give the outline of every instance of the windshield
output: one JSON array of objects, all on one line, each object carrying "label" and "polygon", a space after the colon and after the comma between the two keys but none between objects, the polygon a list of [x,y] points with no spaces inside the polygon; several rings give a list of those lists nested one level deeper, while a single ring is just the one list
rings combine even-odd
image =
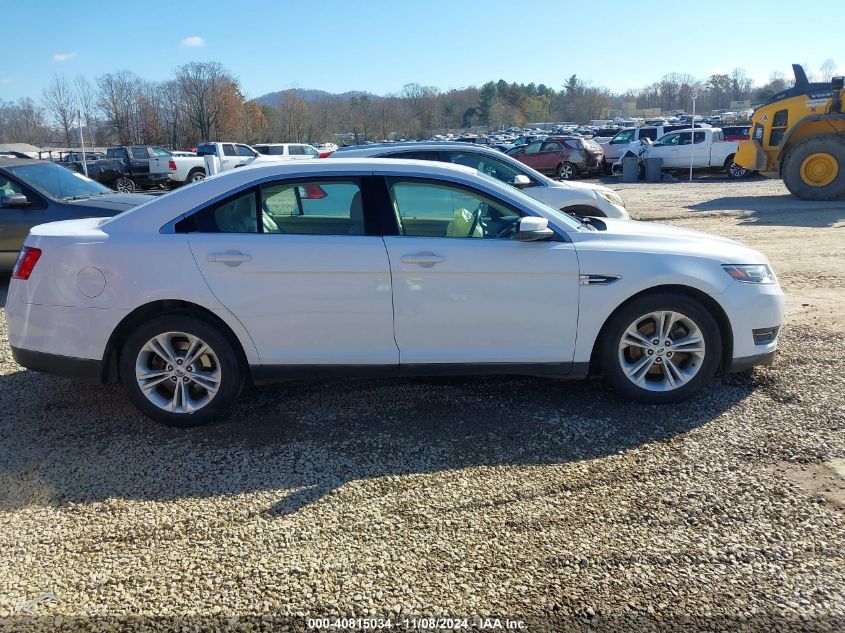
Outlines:
[{"label": "windshield", "polygon": [[112,193],[110,189],[74,171],[53,163],[34,163],[36,164],[16,165],[10,166],[6,169],[22,180],[28,185],[51,198],[59,200],[71,198],[87,197],[104,193]]}]

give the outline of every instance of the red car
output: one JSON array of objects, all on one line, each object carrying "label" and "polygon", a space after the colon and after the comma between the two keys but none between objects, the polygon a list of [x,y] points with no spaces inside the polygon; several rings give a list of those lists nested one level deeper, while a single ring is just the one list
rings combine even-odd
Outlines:
[{"label": "red car", "polygon": [[556,176],[562,180],[569,180],[588,173],[600,173],[602,164],[603,152],[599,144],[591,140],[569,136],[548,137],[548,138],[508,152],[511,156],[542,173]]},{"label": "red car", "polygon": [[734,126],[722,126],[725,141],[737,141],[748,140],[750,137],[750,125],[736,125]]}]

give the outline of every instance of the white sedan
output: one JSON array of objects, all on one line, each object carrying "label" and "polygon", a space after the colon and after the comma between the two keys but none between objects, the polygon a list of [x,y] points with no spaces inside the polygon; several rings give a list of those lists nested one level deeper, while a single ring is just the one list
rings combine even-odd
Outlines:
[{"label": "white sedan", "polygon": [[783,314],[783,294],[765,256],[731,240],[663,225],[601,218],[584,222],[562,213],[493,178],[464,167],[428,161],[376,159],[338,160],[275,164],[234,170],[176,190],[112,218],[57,222],[33,228],[16,264],[6,304],[10,342],[17,362],[30,369],[79,378],[123,383],[133,403],[147,416],[174,427],[202,424],[224,413],[248,380],[256,384],[309,376],[390,376],[497,373],[576,377],[599,370],[621,394],[650,403],[674,402],[697,393],[719,370],[737,370],[772,359]]}]

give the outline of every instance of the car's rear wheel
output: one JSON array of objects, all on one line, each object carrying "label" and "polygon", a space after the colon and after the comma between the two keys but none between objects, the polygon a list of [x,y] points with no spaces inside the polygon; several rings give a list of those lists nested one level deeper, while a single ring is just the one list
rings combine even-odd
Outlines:
[{"label": "car's rear wheel", "polygon": [[603,330],[601,359],[603,373],[615,389],[624,395],[651,404],[678,402],[700,391],[712,378],[719,366],[722,352],[722,342],[718,325],[708,310],[693,298],[678,293],[660,293],[635,299],[618,311]]},{"label": "car's rear wheel", "polygon": [[206,176],[205,172],[201,169],[193,169],[188,175],[186,181],[188,184],[205,180]]},{"label": "car's rear wheel", "polygon": [[568,162],[564,162],[559,165],[557,169],[557,177],[562,180],[569,180],[574,179],[577,175],[577,169],[574,164]]},{"label": "car's rear wheel", "polygon": [[192,315],[171,315],[157,318],[138,327],[127,339],[122,349],[120,364],[121,379],[134,405],[148,417],[167,426],[190,427],[205,424],[220,416],[236,399],[244,385],[244,374],[233,344],[216,327]]},{"label": "car's rear wheel", "polygon": [[734,156],[729,156],[725,163],[725,171],[728,177],[732,179],[739,179],[747,177],[750,174],[748,169],[734,162]]},{"label": "car's rear wheel", "polygon": [[131,179],[124,176],[117,179],[115,183],[115,188],[117,192],[124,193],[133,193],[136,191],[136,187],[135,183]]}]

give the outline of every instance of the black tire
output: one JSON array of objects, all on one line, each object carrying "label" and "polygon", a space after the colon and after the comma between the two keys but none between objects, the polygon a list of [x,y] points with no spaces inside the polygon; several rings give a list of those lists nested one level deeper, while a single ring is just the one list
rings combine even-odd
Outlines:
[{"label": "black tire", "polygon": [[189,184],[203,180],[206,178],[206,174],[204,170],[200,168],[195,168],[190,171],[186,179],[186,184]]},{"label": "black tire", "polygon": [[129,178],[125,176],[121,176],[115,181],[114,185],[114,189],[119,192],[124,193],[134,193],[137,188],[135,182]]},{"label": "black tire", "polygon": [[[720,366],[722,354],[722,342],[719,328],[713,316],[700,302],[684,294],[672,292],[661,292],[636,298],[621,307],[608,321],[600,334],[602,338],[599,357],[602,371],[607,381],[622,395],[649,404],[663,404],[681,401],[700,391],[713,377]],[[657,311],[670,311],[679,313],[694,322],[702,334],[704,341],[704,359],[700,360],[697,372],[686,384],[669,391],[653,391],[637,385],[625,374],[621,364],[619,347],[626,329],[641,316]],[[664,371],[663,367],[657,367],[656,372]]]},{"label": "black tire", "polygon": [[561,180],[571,180],[576,178],[578,174],[578,169],[573,163],[569,162],[564,162],[559,165],[556,171],[557,177]]},{"label": "black tire", "polygon": [[[782,163],[782,175],[785,185],[792,194],[801,199],[821,201],[836,200],[845,197],[845,135],[839,134],[828,134],[808,138],[796,144],[793,148],[789,150]],[[836,163],[839,171],[831,182],[822,186],[814,185],[805,181],[802,175],[802,163],[814,154],[828,154]]]},{"label": "black tire", "polygon": [[740,179],[748,177],[750,174],[749,170],[739,165],[734,162],[734,155],[730,155],[726,160],[724,166],[724,170],[728,178],[733,179]]},{"label": "black tire", "polygon": [[[212,324],[193,314],[175,314],[158,317],[138,326],[128,337],[122,348],[120,359],[120,377],[131,401],[140,412],[155,421],[170,427],[188,428],[206,424],[221,416],[232,404],[241,392],[245,381],[245,371],[232,342]],[[136,378],[136,362],[143,347],[156,336],[167,332],[182,332],[198,337],[210,347],[219,362],[220,380],[218,389],[211,399],[199,409],[191,413],[183,412],[176,413],[164,410],[152,402],[143,392]]]}]

